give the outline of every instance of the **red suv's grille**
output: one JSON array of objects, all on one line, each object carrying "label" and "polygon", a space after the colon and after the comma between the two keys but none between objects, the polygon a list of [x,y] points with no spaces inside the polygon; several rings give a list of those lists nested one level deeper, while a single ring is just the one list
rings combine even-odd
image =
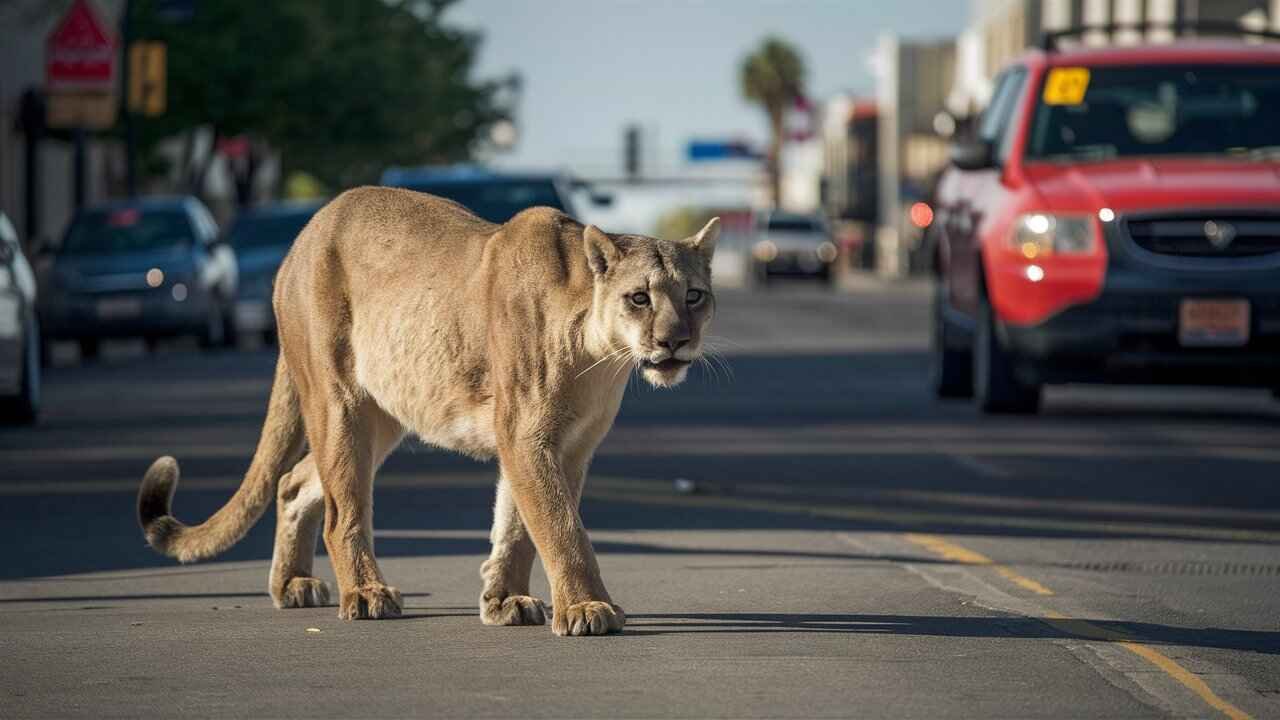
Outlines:
[{"label": "red suv's grille", "polygon": [[1179,216],[1130,218],[1126,222],[1128,234],[1135,244],[1151,253],[1189,257],[1250,257],[1280,252],[1280,215],[1274,214],[1229,212],[1177,215]]}]

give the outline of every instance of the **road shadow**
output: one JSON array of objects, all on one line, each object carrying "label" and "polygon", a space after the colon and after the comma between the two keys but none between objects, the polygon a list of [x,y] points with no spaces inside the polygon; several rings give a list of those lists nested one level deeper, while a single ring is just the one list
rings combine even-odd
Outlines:
[{"label": "road shadow", "polygon": [[[159,600],[216,599],[235,599],[239,598],[266,599],[270,596],[265,592],[232,593],[226,592],[186,592],[182,593],[156,593],[104,595],[98,594],[0,598],[0,604],[12,604],[46,602],[53,603],[101,602],[117,602]],[[429,592],[402,593],[401,598],[423,598],[432,596]]]},{"label": "road shadow", "polygon": [[1280,654],[1280,632],[1210,628],[1189,628],[1151,623],[1085,619],[1059,619],[1009,616],[999,617],[961,617],[860,614],[800,613],[674,613],[629,615],[625,634],[648,635],[694,633],[796,633],[884,634],[941,637],[1055,639],[1083,639],[1110,642],[1130,641],[1148,644],[1231,650],[1273,655]]}]

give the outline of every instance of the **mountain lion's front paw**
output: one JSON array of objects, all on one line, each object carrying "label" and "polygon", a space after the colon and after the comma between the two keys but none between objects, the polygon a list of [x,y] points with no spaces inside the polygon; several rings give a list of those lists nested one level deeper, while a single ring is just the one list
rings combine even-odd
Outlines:
[{"label": "mountain lion's front paw", "polygon": [[555,634],[561,636],[575,636],[598,635],[621,632],[625,621],[625,614],[619,606],[599,601],[587,601],[570,605],[564,609],[556,607],[553,614],[552,629]]},{"label": "mountain lion's front paw", "polygon": [[293,577],[286,583],[278,598],[274,598],[277,607],[282,609],[293,608],[318,607],[329,604],[330,595],[328,587],[324,581],[313,577]]},{"label": "mountain lion's front paw", "polygon": [[365,619],[382,619],[399,617],[402,612],[402,604],[400,592],[395,588],[383,585],[371,584],[341,594],[339,605],[339,618],[344,620]]},{"label": "mountain lion's front paw", "polygon": [[547,612],[542,600],[526,595],[512,595],[504,597],[480,597],[480,610],[482,622],[487,625],[500,625],[504,626],[521,625],[545,625]]}]

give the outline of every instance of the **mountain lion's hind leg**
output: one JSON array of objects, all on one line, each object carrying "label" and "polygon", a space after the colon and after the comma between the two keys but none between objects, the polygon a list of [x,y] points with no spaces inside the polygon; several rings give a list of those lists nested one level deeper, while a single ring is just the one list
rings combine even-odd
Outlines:
[{"label": "mountain lion's hind leg", "polygon": [[329,588],[325,582],[313,576],[313,563],[324,510],[322,486],[313,456],[309,454],[279,481],[277,492],[277,522],[269,587],[272,599],[277,608],[317,607],[329,604],[330,598]]},{"label": "mountain lion's hind leg", "polygon": [[489,625],[544,625],[548,612],[542,601],[529,595],[530,574],[536,554],[534,545],[517,510],[508,480],[500,473],[494,510],[494,519],[491,535],[491,555],[480,567],[484,586],[479,602],[482,623]]}]

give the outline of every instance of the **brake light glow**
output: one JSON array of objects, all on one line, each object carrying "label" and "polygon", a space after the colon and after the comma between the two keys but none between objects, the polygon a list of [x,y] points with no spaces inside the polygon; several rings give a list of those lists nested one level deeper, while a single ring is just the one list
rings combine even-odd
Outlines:
[{"label": "brake light glow", "polygon": [[138,222],[140,215],[139,209],[134,208],[129,208],[112,212],[108,217],[107,224],[112,227],[130,227],[134,225]]},{"label": "brake light glow", "polygon": [[924,202],[916,202],[909,208],[909,217],[913,225],[921,229],[926,228],[933,222],[934,214],[930,206]]}]

